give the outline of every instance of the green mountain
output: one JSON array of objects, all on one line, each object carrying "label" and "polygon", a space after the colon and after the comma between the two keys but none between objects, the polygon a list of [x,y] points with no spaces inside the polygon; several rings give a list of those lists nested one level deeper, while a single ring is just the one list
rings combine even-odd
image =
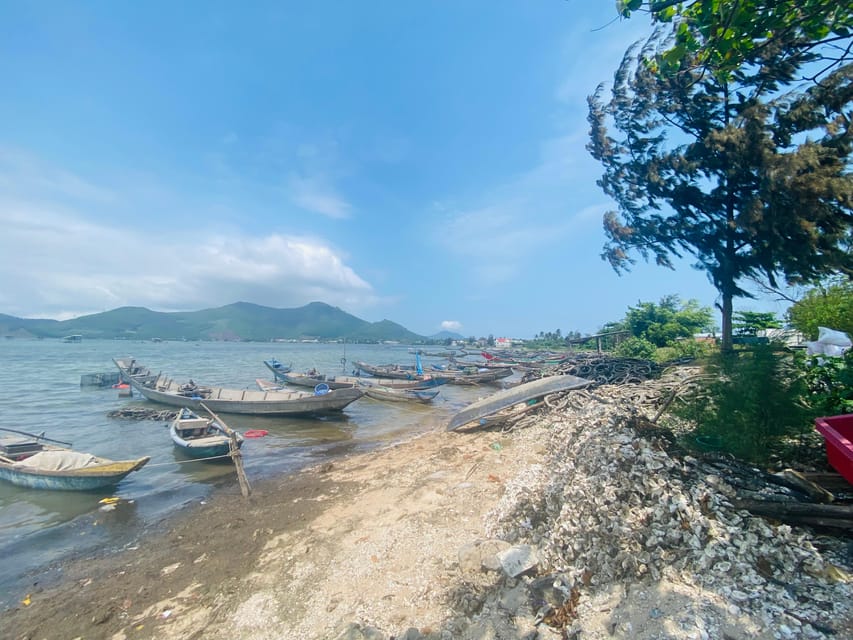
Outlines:
[{"label": "green mountain", "polygon": [[124,307],[105,312],[63,321],[40,319],[26,319],[0,314],[0,336],[56,338],[78,333],[85,338],[107,338],[182,340],[247,341],[293,340],[316,339],[321,341],[346,340],[357,342],[375,342],[389,340],[410,343],[422,342],[426,339],[389,320],[371,323],[324,303],[316,302],[295,309],[278,309],[242,302],[221,307],[191,312],[157,312],[141,307]]}]

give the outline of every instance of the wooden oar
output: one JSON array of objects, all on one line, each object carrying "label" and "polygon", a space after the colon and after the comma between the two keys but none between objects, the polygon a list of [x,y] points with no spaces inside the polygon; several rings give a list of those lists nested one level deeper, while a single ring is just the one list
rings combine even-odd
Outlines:
[{"label": "wooden oar", "polygon": [[243,497],[246,498],[251,494],[251,487],[243,469],[242,456],[237,441],[237,432],[232,429],[218,416],[201,401],[200,406],[206,410],[226,432],[229,436],[229,454],[234,462]]},{"label": "wooden oar", "polygon": [[0,431],[4,431],[18,434],[28,436],[34,438],[38,440],[43,440],[55,443],[64,445],[69,447],[73,445],[71,443],[54,439],[46,437],[43,434],[39,435],[23,431],[5,428],[0,428]]}]

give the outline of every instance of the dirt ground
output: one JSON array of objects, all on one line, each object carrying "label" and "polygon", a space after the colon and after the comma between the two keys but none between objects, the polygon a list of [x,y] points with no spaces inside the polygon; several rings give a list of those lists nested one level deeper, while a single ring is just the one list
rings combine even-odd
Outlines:
[{"label": "dirt ground", "polygon": [[[497,506],[517,503],[535,476],[577,466],[581,455],[593,461],[594,444],[606,461],[612,454],[612,442],[622,434],[599,419],[595,430],[577,431],[562,414],[557,413],[510,433],[482,430],[449,433],[439,428],[375,451],[359,453],[254,486],[251,497],[243,499],[237,482],[180,517],[163,522],[163,530],[118,554],[68,563],[60,585],[34,589],[0,618],[0,638],[17,640],[134,639],[275,640],[536,640],[565,637],[538,614],[530,594],[547,601],[559,587],[553,576],[513,578],[501,571],[509,543],[487,534]],[[558,611],[581,625],[583,640],[618,638],[687,640],[849,637],[853,624],[847,604],[853,588],[846,564],[844,582],[835,588],[802,575],[802,584],[747,586],[735,583],[710,591],[676,570],[657,577],[606,582],[575,600],[560,596]],[[814,609],[804,609],[806,589],[827,592],[826,611],[837,610],[832,629],[823,630]],[[762,617],[744,615],[745,598],[767,599],[770,587],[781,593],[781,604]],[[568,448],[555,460],[554,449],[562,445],[586,447],[574,453]],[[600,418],[612,410],[606,397],[601,410]],[[786,540],[792,536],[788,527],[777,530]],[[607,479],[596,467],[585,473]],[[649,449],[649,461],[665,455]],[[648,448],[630,435],[624,441]],[[786,589],[804,601],[795,603]],[[557,520],[561,528],[574,521]]]},{"label": "dirt ground", "polygon": [[460,547],[482,536],[482,516],[502,494],[503,480],[534,459],[494,433],[453,433],[434,431],[407,442],[325,464],[282,479],[255,486],[249,499],[242,498],[237,484],[178,520],[168,522],[168,530],[143,541],[138,547],[113,556],[77,561],[65,567],[62,585],[28,594],[28,603],[3,614],[1,637],[28,639],[79,638],[330,638],[354,621],[390,630],[420,629],[424,633],[440,629],[448,615],[446,591],[452,587]]}]

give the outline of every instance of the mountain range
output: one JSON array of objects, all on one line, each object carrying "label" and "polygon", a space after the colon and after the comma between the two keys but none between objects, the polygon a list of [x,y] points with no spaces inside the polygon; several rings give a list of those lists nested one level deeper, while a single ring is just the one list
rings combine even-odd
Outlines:
[{"label": "mountain range", "polygon": [[191,312],[157,312],[141,307],[122,307],[113,310],[62,321],[43,319],[26,319],[0,314],[0,336],[17,337],[57,338],[72,335],[80,335],[84,338],[106,339],[248,341],[303,340],[368,342],[397,341],[411,344],[463,337],[445,332],[438,336],[428,337],[419,335],[392,321],[368,322],[322,302],[313,302],[299,308],[287,309],[274,308],[243,302],[238,302],[221,307]]}]

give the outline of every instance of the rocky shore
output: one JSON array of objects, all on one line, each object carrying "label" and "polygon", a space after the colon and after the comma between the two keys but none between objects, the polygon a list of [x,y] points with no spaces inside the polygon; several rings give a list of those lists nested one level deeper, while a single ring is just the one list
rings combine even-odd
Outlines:
[{"label": "rocky shore", "polygon": [[644,384],[556,394],[514,429],[447,432],[440,428],[378,451],[350,456],[256,488],[249,500],[241,499],[238,488],[188,510],[188,514],[119,554],[69,564],[59,585],[34,585],[18,607],[3,614],[0,636],[12,638],[139,638],[399,640],[585,638],[761,639],[853,637],[853,554],[849,540],[751,515],[735,506],[735,487],[702,458],[675,453],[665,435],[647,420],[656,413],[655,394]]}]

